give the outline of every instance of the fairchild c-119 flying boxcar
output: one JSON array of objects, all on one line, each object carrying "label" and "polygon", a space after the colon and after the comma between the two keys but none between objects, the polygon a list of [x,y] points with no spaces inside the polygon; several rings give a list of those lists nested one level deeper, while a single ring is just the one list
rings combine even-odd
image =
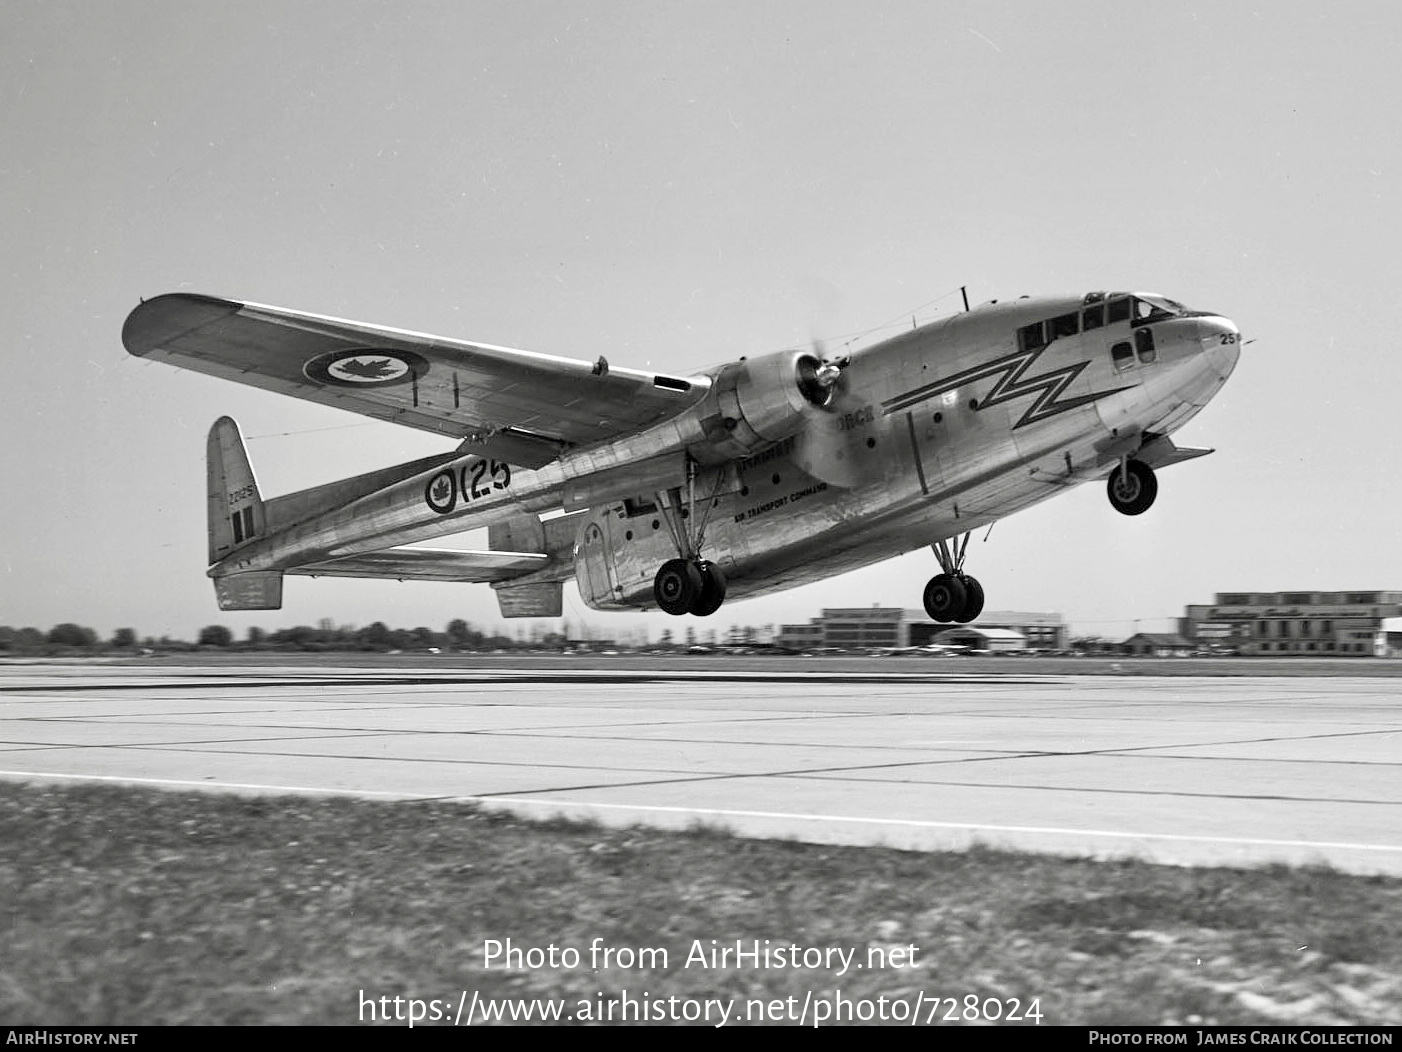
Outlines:
[{"label": "fairchild c-119 flying boxcar", "polygon": [[[446,436],[456,447],[427,458],[270,499],[260,493],[234,420],[218,419],[208,438],[209,571],[222,610],[277,609],[285,574],[491,583],[505,616],[559,616],[564,582],[574,576],[585,603],[597,609],[712,614],[726,601],[786,589],[931,545],[941,567],[924,588],[923,605],[936,621],[972,621],[983,608],[983,589],[963,568],[971,531],[1088,480],[1106,479],[1110,503],[1123,514],[1142,514],[1156,498],[1155,470],[1211,451],[1177,447],[1169,437],[1208,403],[1237,364],[1241,337],[1234,323],[1156,294],[1100,293],[989,303],[834,359],[813,350],[782,351],[739,360],[693,376],[663,374],[438,337],[201,295],[171,294],[144,301],[126,319],[122,340],[132,354]],[[485,526],[488,551],[458,551],[413,547],[414,542]]]}]

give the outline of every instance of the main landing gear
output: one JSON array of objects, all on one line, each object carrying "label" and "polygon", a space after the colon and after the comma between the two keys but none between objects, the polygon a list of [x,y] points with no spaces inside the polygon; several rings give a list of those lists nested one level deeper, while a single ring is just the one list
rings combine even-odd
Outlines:
[{"label": "main landing gear", "polygon": [[710,498],[702,501],[701,516],[697,517],[696,482],[696,464],[688,460],[688,476],[684,504],[682,487],[676,487],[657,493],[658,504],[672,535],[679,557],[665,562],[658,571],[654,583],[654,596],[660,609],[671,615],[709,616],[719,609],[726,597],[726,580],[719,567],[700,556],[704,539],[704,530],[724,477],[724,472],[717,472],[716,483]]},{"label": "main landing gear", "polygon": [[1110,504],[1121,514],[1133,516],[1147,511],[1156,498],[1158,485],[1153,469],[1141,461],[1126,458],[1109,477],[1107,488]]},{"label": "main landing gear", "polygon": [[725,577],[716,565],[706,560],[673,559],[663,564],[655,577],[654,594],[660,609],[671,615],[692,614],[698,616],[709,616],[719,609],[727,595]]},{"label": "main landing gear", "polygon": [[928,582],[923,592],[923,605],[928,615],[938,623],[966,623],[974,621],[983,610],[985,598],[982,586],[976,579],[963,572],[963,564],[970,535],[966,533],[953,547],[944,539],[932,546],[943,571]]}]

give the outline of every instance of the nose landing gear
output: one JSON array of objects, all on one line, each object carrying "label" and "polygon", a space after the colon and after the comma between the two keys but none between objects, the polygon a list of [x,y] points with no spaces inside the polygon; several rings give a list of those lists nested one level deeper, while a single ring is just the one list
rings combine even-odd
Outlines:
[{"label": "nose landing gear", "polygon": [[922,596],[924,608],[929,616],[938,623],[967,623],[975,620],[983,610],[985,597],[981,583],[963,572],[963,564],[970,535],[966,532],[953,548],[943,539],[932,546],[943,571],[928,582]]},{"label": "nose landing gear", "polygon": [[1110,504],[1121,514],[1132,516],[1142,514],[1153,504],[1157,494],[1157,481],[1153,469],[1141,461],[1127,459],[1109,476],[1107,488]]}]

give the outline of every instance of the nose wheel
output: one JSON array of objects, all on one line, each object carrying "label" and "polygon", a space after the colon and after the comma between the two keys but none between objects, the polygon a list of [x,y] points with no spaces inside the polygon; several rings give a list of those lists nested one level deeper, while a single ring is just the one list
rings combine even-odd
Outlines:
[{"label": "nose wheel", "polygon": [[1107,488],[1110,504],[1121,514],[1132,516],[1142,514],[1153,504],[1157,494],[1157,480],[1152,468],[1140,461],[1131,459],[1126,461],[1109,476]]},{"label": "nose wheel", "polygon": [[969,538],[967,533],[952,547],[944,539],[932,546],[943,571],[928,582],[922,596],[924,608],[929,616],[938,623],[968,623],[974,621],[983,610],[985,598],[982,586],[975,578],[964,573],[962,568]]}]

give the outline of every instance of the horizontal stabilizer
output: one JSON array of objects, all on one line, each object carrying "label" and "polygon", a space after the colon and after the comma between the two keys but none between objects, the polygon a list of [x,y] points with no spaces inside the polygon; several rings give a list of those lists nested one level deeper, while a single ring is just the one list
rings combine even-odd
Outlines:
[{"label": "horizontal stabilizer", "polygon": [[224,575],[214,579],[219,609],[227,611],[250,610],[276,610],[282,607],[282,573],[278,571],[255,571]]},{"label": "horizontal stabilizer", "polygon": [[525,552],[467,551],[415,548],[396,548],[292,568],[286,571],[297,575],[474,583],[497,582],[516,578],[540,569],[550,560],[546,554]]}]

